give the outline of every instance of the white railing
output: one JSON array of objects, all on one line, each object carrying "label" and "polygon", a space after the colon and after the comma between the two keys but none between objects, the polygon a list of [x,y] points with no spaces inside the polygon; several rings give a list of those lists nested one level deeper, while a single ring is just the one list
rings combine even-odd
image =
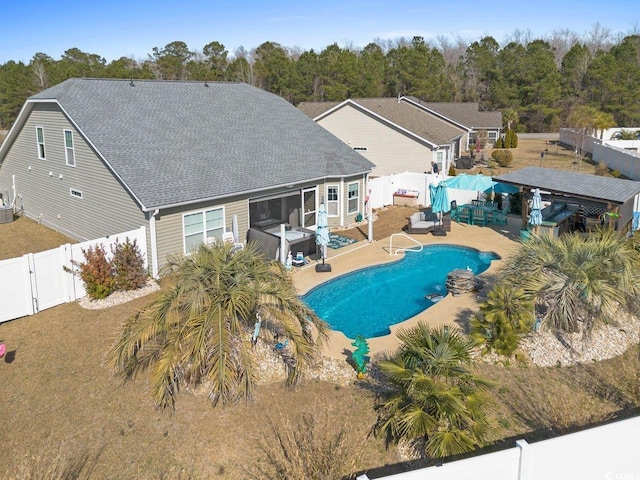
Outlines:
[{"label": "white railing", "polygon": [[[389,253],[390,255],[394,254],[397,255],[400,251],[409,252],[419,252],[423,250],[423,245],[419,242],[406,234],[402,233],[395,233],[390,236]],[[417,245],[419,248],[417,249],[414,247],[407,248],[403,247],[397,248],[395,252],[393,250],[393,238],[397,236],[401,236],[405,237]]]}]

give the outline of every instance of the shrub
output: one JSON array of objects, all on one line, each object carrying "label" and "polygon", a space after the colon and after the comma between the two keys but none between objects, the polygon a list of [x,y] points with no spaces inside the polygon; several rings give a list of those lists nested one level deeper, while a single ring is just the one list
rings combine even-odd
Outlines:
[{"label": "shrub", "polygon": [[362,466],[364,455],[363,438],[360,433],[347,430],[344,425],[336,425],[332,412],[319,411],[303,412],[300,418],[282,417],[276,420],[268,417],[269,431],[264,431],[260,443],[261,457],[247,473],[252,478],[291,479],[295,478],[320,479],[354,478],[354,473]]},{"label": "shrub", "polygon": [[621,173],[619,170],[615,169],[610,172],[612,177],[616,178],[620,178],[622,174]]},{"label": "shrub", "polygon": [[101,299],[105,298],[115,290],[115,279],[113,273],[113,261],[107,260],[105,248],[100,245],[86,249],[81,249],[86,261],[81,263],[73,262],[80,270],[80,276],[84,283],[86,291],[90,298],[95,299]]},{"label": "shrub", "polygon": [[498,165],[501,167],[510,167],[513,162],[513,154],[509,150],[501,149],[494,149],[491,154],[492,158],[497,161]]},{"label": "shrub", "polygon": [[504,142],[503,143],[503,139],[500,135],[495,143],[494,148],[503,148]]},{"label": "shrub", "polygon": [[504,283],[493,288],[489,293],[487,301],[480,303],[480,312],[471,319],[471,336],[477,343],[484,344],[488,350],[494,350],[503,355],[510,355],[514,353],[518,346],[520,338],[523,334],[531,331],[534,321],[532,301],[526,296],[523,290],[514,288]]},{"label": "shrub", "polygon": [[600,176],[605,176],[608,172],[608,167],[606,163],[601,161],[595,167],[595,175]]},{"label": "shrub", "polygon": [[507,129],[505,133],[503,145],[504,148],[517,148],[518,143],[518,139],[517,135],[515,131],[511,129]]},{"label": "shrub", "polygon": [[457,174],[455,169],[453,165],[450,165],[448,173],[448,176],[456,176]]},{"label": "shrub", "polygon": [[115,279],[115,288],[118,290],[132,290],[143,287],[146,283],[147,277],[144,267],[144,259],[135,239],[132,243],[128,237],[124,243],[117,243],[111,247],[113,255],[113,272]]}]

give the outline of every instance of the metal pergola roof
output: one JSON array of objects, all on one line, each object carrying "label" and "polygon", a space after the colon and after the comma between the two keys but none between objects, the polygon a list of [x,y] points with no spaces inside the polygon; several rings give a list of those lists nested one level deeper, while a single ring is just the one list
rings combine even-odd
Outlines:
[{"label": "metal pergola roof", "polygon": [[621,205],[634,198],[640,191],[640,182],[631,180],[600,176],[532,166],[501,175],[491,177],[496,181],[521,187],[526,190],[538,188],[541,190],[573,197]]}]

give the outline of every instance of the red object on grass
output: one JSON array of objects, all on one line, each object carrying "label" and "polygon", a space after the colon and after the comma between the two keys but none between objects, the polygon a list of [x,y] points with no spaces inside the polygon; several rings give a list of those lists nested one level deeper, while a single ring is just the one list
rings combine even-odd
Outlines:
[{"label": "red object on grass", "polygon": [[0,344],[0,357],[4,356],[5,352],[6,352],[6,348],[5,344]]}]

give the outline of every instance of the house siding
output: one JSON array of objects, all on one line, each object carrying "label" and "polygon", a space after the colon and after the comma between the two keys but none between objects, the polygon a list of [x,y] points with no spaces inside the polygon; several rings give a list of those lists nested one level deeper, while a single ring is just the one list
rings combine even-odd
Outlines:
[{"label": "house siding", "polygon": [[[188,207],[176,208],[161,210],[156,219],[156,229],[157,249],[159,268],[166,264],[168,255],[183,254],[184,245],[183,236],[183,214],[224,207],[224,222],[226,231],[232,231],[232,223],[233,215],[237,215],[240,241],[246,242],[246,234],[249,228],[249,200],[257,195],[249,195],[245,197],[239,196],[215,201],[198,203]],[[358,212],[363,214],[364,196],[364,187],[365,183],[363,175],[344,178],[344,185],[340,192],[341,197],[340,201],[344,216],[344,221],[341,225],[339,217],[329,217],[329,227],[338,227],[354,222]],[[347,214],[347,185],[353,182],[358,182],[359,188],[358,211],[352,215]],[[341,178],[331,178],[318,184],[310,183],[297,186],[295,190],[317,186],[318,206],[325,194],[325,185],[341,185]],[[277,194],[278,190],[260,192],[260,196]]]},{"label": "house siding", "polygon": [[317,123],[353,148],[367,148],[358,152],[377,166],[373,169],[372,176],[381,176],[408,171],[421,173],[431,169],[431,161],[436,159],[430,146],[420,142],[366,114],[348,105],[320,119]]},{"label": "house siding", "polygon": [[[148,225],[145,215],[89,145],[55,104],[36,103],[17,136],[0,167],[0,192],[11,191],[12,175],[16,177],[16,211],[77,240],[87,240],[102,237]],[[75,166],[66,165],[64,130],[72,130]],[[36,135],[36,125],[44,128],[46,160],[39,159]],[[69,193],[71,189],[82,192],[82,198],[76,198]]]},{"label": "house siding", "polygon": [[[365,186],[365,181],[362,175],[353,177],[348,177],[343,179],[339,178],[328,178],[319,185],[318,191],[321,199],[326,196],[326,187],[329,185],[336,185],[339,189],[339,201],[341,210],[341,214],[336,217],[332,216],[327,217],[329,228],[343,227],[355,222],[358,213],[365,214],[364,208]],[[355,213],[348,214],[348,185],[357,181],[359,186],[358,209]],[[341,223],[341,217],[343,220]]]},{"label": "house siding", "polygon": [[166,262],[169,255],[184,254],[183,221],[184,214],[223,207],[225,231],[231,232],[233,215],[238,215],[239,240],[243,243],[246,239],[246,232],[249,227],[249,217],[248,198],[237,197],[218,201],[198,203],[188,207],[176,208],[161,210],[156,219],[156,231],[158,259],[160,269]]}]

